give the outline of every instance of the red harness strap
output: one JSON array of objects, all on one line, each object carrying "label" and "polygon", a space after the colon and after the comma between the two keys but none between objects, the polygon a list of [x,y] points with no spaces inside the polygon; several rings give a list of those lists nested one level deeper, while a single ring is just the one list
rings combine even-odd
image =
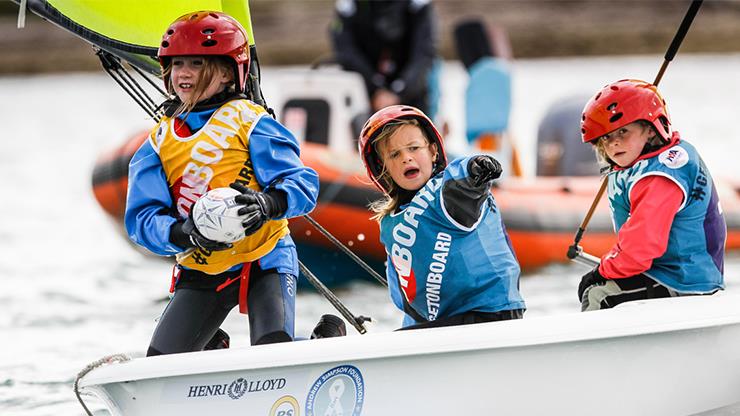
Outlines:
[{"label": "red harness strap", "polygon": [[240,313],[244,314],[248,314],[247,295],[247,291],[249,283],[250,272],[251,266],[251,262],[249,263],[245,263],[241,271],[240,275],[234,278],[229,279],[217,287],[215,291],[219,292],[233,283],[238,280],[240,285],[239,290],[239,309]]},{"label": "red harness strap", "polygon": [[171,285],[169,291],[170,294],[174,293],[175,287],[180,275],[181,270],[176,263],[173,267],[173,269],[171,279]]}]

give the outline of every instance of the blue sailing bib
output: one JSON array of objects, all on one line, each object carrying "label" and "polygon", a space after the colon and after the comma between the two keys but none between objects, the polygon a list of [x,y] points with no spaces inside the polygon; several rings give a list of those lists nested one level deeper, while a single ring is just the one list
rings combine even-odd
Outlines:
[{"label": "blue sailing bib", "polygon": [[479,220],[469,227],[457,223],[448,213],[442,191],[446,181],[466,178],[467,159],[454,161],[443,171],[428,181],[426,185],[418,191],[412,201],[396,213],[384,217],[381,223],[381,240],[388,254],[387,276],[392,299],[399,308],[403,309],[403,296],[418,314],[430,320],[446,317],[470,311],[493,312],[504,310],[521,309],[525,306],[518,289],[520,269],[512,249],[501,218],[493,197],[489,192],[485,202],[481,207]]},{"label": "blue sailing bib", "polygon": [[711,175],[694,147],[684,140],[653,157],[639,161],[629,168],[611,173],[609,177],[608,195],[614,223],[617,232],[628,219],[631,207],[630,200],[630,193],[635,183],[648,176],[655,175],[666,177],[678,185],[684,194],[683,203],[675,217],[671,228],[666,252],[660,257],[654,260],[649,273],[662,284],[679,292],[688,293],[708,293],[724,287],[723,273],[724,248],[726,237],[726,223],[720,207],[719,200]]}]

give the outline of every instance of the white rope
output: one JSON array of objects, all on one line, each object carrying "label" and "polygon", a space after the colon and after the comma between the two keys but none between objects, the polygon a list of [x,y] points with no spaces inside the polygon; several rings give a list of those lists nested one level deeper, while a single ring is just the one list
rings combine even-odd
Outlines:
[{"label": "white rope", "polygon": [[85,375],[94,369],[105,365],[117,362],[123,362],[131,360],[131,358],[124,354],[114,354],[112,355],[106,356],[89,364],[79,372],[75,379],[73,387],[78,400],[88,416],[94,416],[92,414],[83,401],[79,391],[79,382]]},{"label": "white rope", "polygon": [[25,27],[26,14],[27,4],[27,0],[21,0],[19,7],[18,19],[17,24],[17,28],[21,29]]}]

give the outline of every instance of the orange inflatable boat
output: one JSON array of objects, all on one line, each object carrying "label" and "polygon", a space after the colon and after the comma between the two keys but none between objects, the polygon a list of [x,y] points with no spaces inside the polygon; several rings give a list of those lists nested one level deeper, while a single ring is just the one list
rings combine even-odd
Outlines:
[{"label": "orange inflatable boat", "polygon": [[[566,252],[600,185],[598,177],[538,177],[533,179],[510,178],[495,186],[493,193],[499,205],[517,257],[524,269],[536,268],[554,262],[567,262]],[[324,144],[302,143],[301,154],[302,161],[319,173],[321,187],[317,208],[309,215],[357,254],[379,267],[386,258],[379,240],[378,224],[369,219],[368,203],[380,197],[379,193],[367,179],[359,157],[331,153]],[[147,135],[146,131],[131,138],[118,148],[101,156],[95,165],[92,177],[94,195],[103,209],[113,218],[122,223],[126,197],[128,162]],[[581,244],[586,252],[596,255],[604,254],[615,241],[606,201],[602,200],[590,222]],[[725,182],[717,182],[728,227],[727,249],[740,249],[740,184],[729,185]],[[331,258],[340,258],[332,243],[303,218],[291,219],[291,232],[297,244],[312,253],[325,252],[333,253]]]}]

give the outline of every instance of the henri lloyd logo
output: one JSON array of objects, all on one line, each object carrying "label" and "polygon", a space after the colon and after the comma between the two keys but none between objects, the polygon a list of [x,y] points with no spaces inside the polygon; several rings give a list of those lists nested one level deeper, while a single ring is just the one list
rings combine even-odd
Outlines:
[{"label": "henri lloyd logo", "polygon": [[246,391],[248,387],[248,384],[246,380],[242,378],[239,378],[231,383],[228,388],[228,394],[230,398],[235,400],[243,396]]},{"label": "henri lloyd logo", "polygon": [[191,385],[188,389],[187,398],[222,396],[227,396],[234,400],[239,399],[247,393],[254,393],[258,392],[280,390],[285,387],[286,381],[284,378],[257,380],[253,380],[249,381],[243,378],[239,378],[229,383],[223,384],[201,385]]},{"label": "henri lloyd logo", "polygon": [[349,365],[342,365],[329,370],[316,380],[310,390],[306,400],[306,416],[360,416],[364,399],[364,382],[361,372],[356,367]]}]

